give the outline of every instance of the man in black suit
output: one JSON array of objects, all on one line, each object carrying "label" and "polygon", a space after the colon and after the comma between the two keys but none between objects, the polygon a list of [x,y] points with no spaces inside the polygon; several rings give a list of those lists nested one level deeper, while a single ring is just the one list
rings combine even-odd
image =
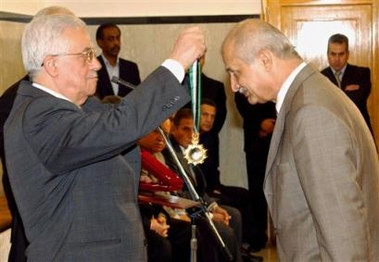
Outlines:
[{"label": "man in black suit", "polygon": [[243,247],[246,251],[250,251],[250,243],[254,243],[253,231],[254,232],[252,221],[253,214],[252,203],[249,191],[242,187],[226,185],[222,185],[220,177],[218,147],[215,143],[217,134],[211,132],[217,113],[216,104],[211,99],[203,99],[201,103],[200,126],[199,124],[200,134],[200,142],[207,151],[207,156],[203,163],[198,165],[204,175],[206,180],[207,192],[209,196],[219,199],[220,204],[231,206],[237,208],[241,213],[242,218],[243,240]]},{"label": "man in black suit", "polygon": [[366,67],[355,66],[348,63],[349,55],[349,42],[347,37],[342,34],[334,34],[329,38],[328,43],[327,55],[329,66],[320,72],[327,77],[337,86],[353,101],[360,111],[364,118],[371,132],[373,132],[367,107],[367,100],[371,91],[370,69]]},{"label": "man in black suit", "polygon": [[141,82],[139,72],[138,66],[136,63],[118,57],[121,45],[121,30],[116,24],[101,24],[97,30],[96,35],[96,40],[98,45],[102,50],[102,54],[97,57],[102,67],[98,72],[97,92],[97,96],[101,99],[109,95],[117,95],[122,97],[129,93],[132,89],[111,82],[112,77],[115,76],[124,80],[136,86]]},{"label": "man in black suit", "polygon": [[[217,110],[217,113],[215,117],[213,127],[212,125],[211,131],[215,134],[219,134],[224,123],[226,118],[227,113],[226,98],[225,87],[223,83],[209,77],[202,72],[201,77],[201,83],[202,91],[201,98],[204,99],[204,98],[209,99],[215,102]],[[205,63],[205,57],[201,57],[200,62],[201,68],[203,68]],[[217,139],[217,145],[218,143],[218,137]]]}]

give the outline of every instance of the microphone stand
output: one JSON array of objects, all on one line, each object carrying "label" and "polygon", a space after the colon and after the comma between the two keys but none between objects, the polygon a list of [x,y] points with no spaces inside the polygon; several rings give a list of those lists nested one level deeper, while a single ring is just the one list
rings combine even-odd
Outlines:
[{"label": "microphone stand", "polygon": [[[205,203],[203,199],[199,197],[199,196],[187,174],[183,167],[174,150],[170,142],[161,127],[158,127],[158,129],[165,141],[168,149],[174,160],[180,172],[183,179],[186,184],[192,199],[193,200],[199,202],[201,207],[201,210],[204,214],[214,234],[230,262],[233,260],[233,257],[216,228],[211,218],[211,215],[207,208]],[[113,76],[111,80],[112,82],[123,85],[134,90],[136,86],[130,83],[115,76]],[[196,262],[196,257],[192,257],[192,262]],[[197,249],[197,244],[196,247]]]},{"label": "microphone stand", "polygon": [[119,85],[122,85],[130,89],[134,90],[136,87],[135,85],[128,82],[122,79],[115,76],[113,76],[111,80],[111,82],[113,82]]}]

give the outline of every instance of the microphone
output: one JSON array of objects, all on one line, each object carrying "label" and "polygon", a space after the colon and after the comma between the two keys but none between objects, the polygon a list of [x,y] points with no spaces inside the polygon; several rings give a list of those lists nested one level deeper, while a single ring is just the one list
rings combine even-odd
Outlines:
[{"label": "microphone", "polygon": [[137,86],[130,83],[122,79],[115,76],[113,76],[111,80],[113,82],[117,84],[122,85],[129,88],[134,90],[134,88],[135,90]]}]

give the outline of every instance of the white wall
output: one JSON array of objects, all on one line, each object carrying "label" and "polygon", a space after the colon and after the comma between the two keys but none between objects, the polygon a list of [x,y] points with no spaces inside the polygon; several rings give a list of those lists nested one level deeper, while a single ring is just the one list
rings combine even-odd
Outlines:
[{"label": "white wall", "polygon": [[59,5],[64,6],[70,9],[77,15],[81,17],[122,17],[155,16],[177,16],[200,15],[209,15],[256,14],[260,13],[261,7],[261,0],[116,0],[96,0],[92,1],[80,0],[33,0],[0,0],[0,11],[24,14],[33,15],[41,8],[51,5]]}]

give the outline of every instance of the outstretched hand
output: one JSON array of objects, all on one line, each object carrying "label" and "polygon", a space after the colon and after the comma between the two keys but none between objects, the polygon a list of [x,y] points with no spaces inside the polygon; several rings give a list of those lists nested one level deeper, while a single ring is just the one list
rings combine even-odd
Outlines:
[{"label": "outstretched hand", "polygon": [[186,29],[182,31],[176,41],[173,49],[171,55],[168,57],[179,62],[183,67],[187,71],[192,64],[198,59],[204,55],[206,51],[206,46],[204,33],[202,31],[199,27],[195,26],[196,27],[191,27]]}]

